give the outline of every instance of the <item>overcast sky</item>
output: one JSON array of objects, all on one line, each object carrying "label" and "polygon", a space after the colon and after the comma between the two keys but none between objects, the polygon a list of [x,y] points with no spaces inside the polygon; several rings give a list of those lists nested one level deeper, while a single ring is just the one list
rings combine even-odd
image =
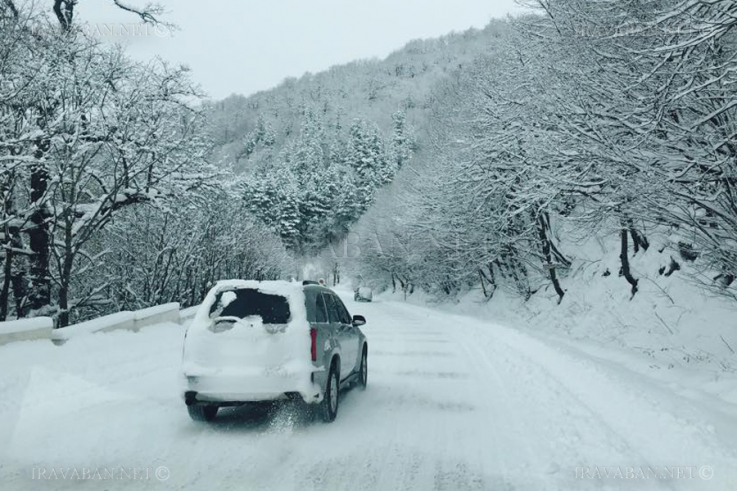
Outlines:
[{"label": "overcast sky", "polygon": [[[180,30],[171,35],[163,30],[130,34],[105,36],[128,44],[130,54],[139,60],[158,55],[170,61],[189,64],[193,71],[193,78],[216,100],[234,93],[247,94],[273,87],[286,77],[321,71],[335,65],[361,58],[383,57],[412,39],[432,37],[473,27],[482,27],[492,18],[520,11],[513,0],[183,0],[160,0],[169,11],[164,20],[177,24]],[[97,24],[139,23],[139,19],[114,7],[112,0],[80,0],[77,9],[77,20]],[[145,4],[145,0],[127,0],[132,5]]]}]

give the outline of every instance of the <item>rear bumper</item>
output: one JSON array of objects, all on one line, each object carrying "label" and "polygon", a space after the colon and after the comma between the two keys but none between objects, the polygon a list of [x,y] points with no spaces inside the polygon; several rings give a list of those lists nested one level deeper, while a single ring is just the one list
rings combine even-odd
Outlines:
[{"label": "rear bumper", "polygon": [[293,374],[265,375],[263,373],[247,375],[228,375],[186,374],[185,379],[183,397],[187,405],[208,404],[215,404],[224,405],[250,402],[273,401],[287,398],[298,394],[306,403],[316,403],[322,400],[321,386],[317,380],[314,372],[310,374]]}]

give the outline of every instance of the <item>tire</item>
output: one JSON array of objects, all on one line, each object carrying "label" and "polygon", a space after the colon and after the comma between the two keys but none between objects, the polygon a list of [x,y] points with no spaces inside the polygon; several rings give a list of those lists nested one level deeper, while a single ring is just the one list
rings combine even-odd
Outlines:
[{"label": "tire", "polygon": [[337,364],[332,364],[331,367],[326,384],[323,400],[320,404],[319,409],[319,413],[322,420],[327,423],[333,422],[337,415],[339,403],[339,378]]},{"label": "tire", "polygon": [[209,422],[213,421],[216,417],[219,408],[217,406],[213,406],[191,405],[192,406],[187,406],[188,412],[192,420],[200,422]]},{"label": "tire", "polygon": [[368,371],[367,356],[367,349],[364,347],[362,355],[361,362],[359,369],[357,385],[361,390],[365,390],[367,386]]}]

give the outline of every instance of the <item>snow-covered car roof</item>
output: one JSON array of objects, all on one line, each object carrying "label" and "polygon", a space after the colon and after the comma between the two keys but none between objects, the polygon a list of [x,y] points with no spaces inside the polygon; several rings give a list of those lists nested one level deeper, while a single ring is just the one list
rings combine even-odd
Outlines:
[{"label": "snow-covered car roof", "polygon": [[256,289],[264,293],[281,295],[288,298],[292,295],[301,294],[303,287],[302,283],[296,281],[274,280],[263,281],[249,280],[241,280],[236,279],[232,280],[221,280],[216,283],[210,293],[216,294],[223,291],[246,288]]}]

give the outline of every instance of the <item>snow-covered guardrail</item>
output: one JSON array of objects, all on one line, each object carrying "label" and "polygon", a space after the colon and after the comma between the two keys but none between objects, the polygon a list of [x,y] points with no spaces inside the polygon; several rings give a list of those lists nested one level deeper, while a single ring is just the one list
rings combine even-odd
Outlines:
[{"label": "snow-covered guardrail", "polygon": [[137,331],[147,326],[164,322],[180,322],[179,314],[180,308],[179,303],[171,303],[135,311],[124,311],[94,319],[53,331],[51,337],[53,342],[60,344],[74,338],[94,333],[107,332],[119,330]]},{"label": "snow-covered guardrail", "polygon": [[180,316],[180,323],[184,323],[192,320],[200,306],[196,304],[196,306],[191,307],[180,310],[179,314]]},{"label": "snow-covered guardrail", "polygon": [[134,313],[130,311],[123,311],[117,313],[111,314],[53,331],[51,335],[52,341],[64,341],[72,338],[94,333],[125,329],[126,330],[132,330],[135,324],[134,317]]},{"label": "snow-covered guardrail", "polygon": [[136,311],[123,311],[94,319],[60,329],[53,330],[53,319],[46,317],[41,317],[4,322],[0,322],[0,345],[18,341],[41,339],[50,339],[56,344],[62,344],[71,339],[96,333],[101,333],[119,330],[137,331],[144,327],[165,322],[182,323],[189,321],[195,314],[198,306],[180,310],[180,303],[169,303]]},{"label": "snow-covered guardrail", "polygon": [[163,322],[181,323],[180,312],[180,304],[175,302],[139,310],[134,312],[134,330],[138,330],[144,327]]},{"label": "snow-covered guardrail", "polygon": [[35,317],[37,318],[23,319],[5,322],[0,322],[0,345],[2,345],[17,341],[33,340],[38,339],[48,339],[52,334],[54,323],[52,318],[46,317]]}]

